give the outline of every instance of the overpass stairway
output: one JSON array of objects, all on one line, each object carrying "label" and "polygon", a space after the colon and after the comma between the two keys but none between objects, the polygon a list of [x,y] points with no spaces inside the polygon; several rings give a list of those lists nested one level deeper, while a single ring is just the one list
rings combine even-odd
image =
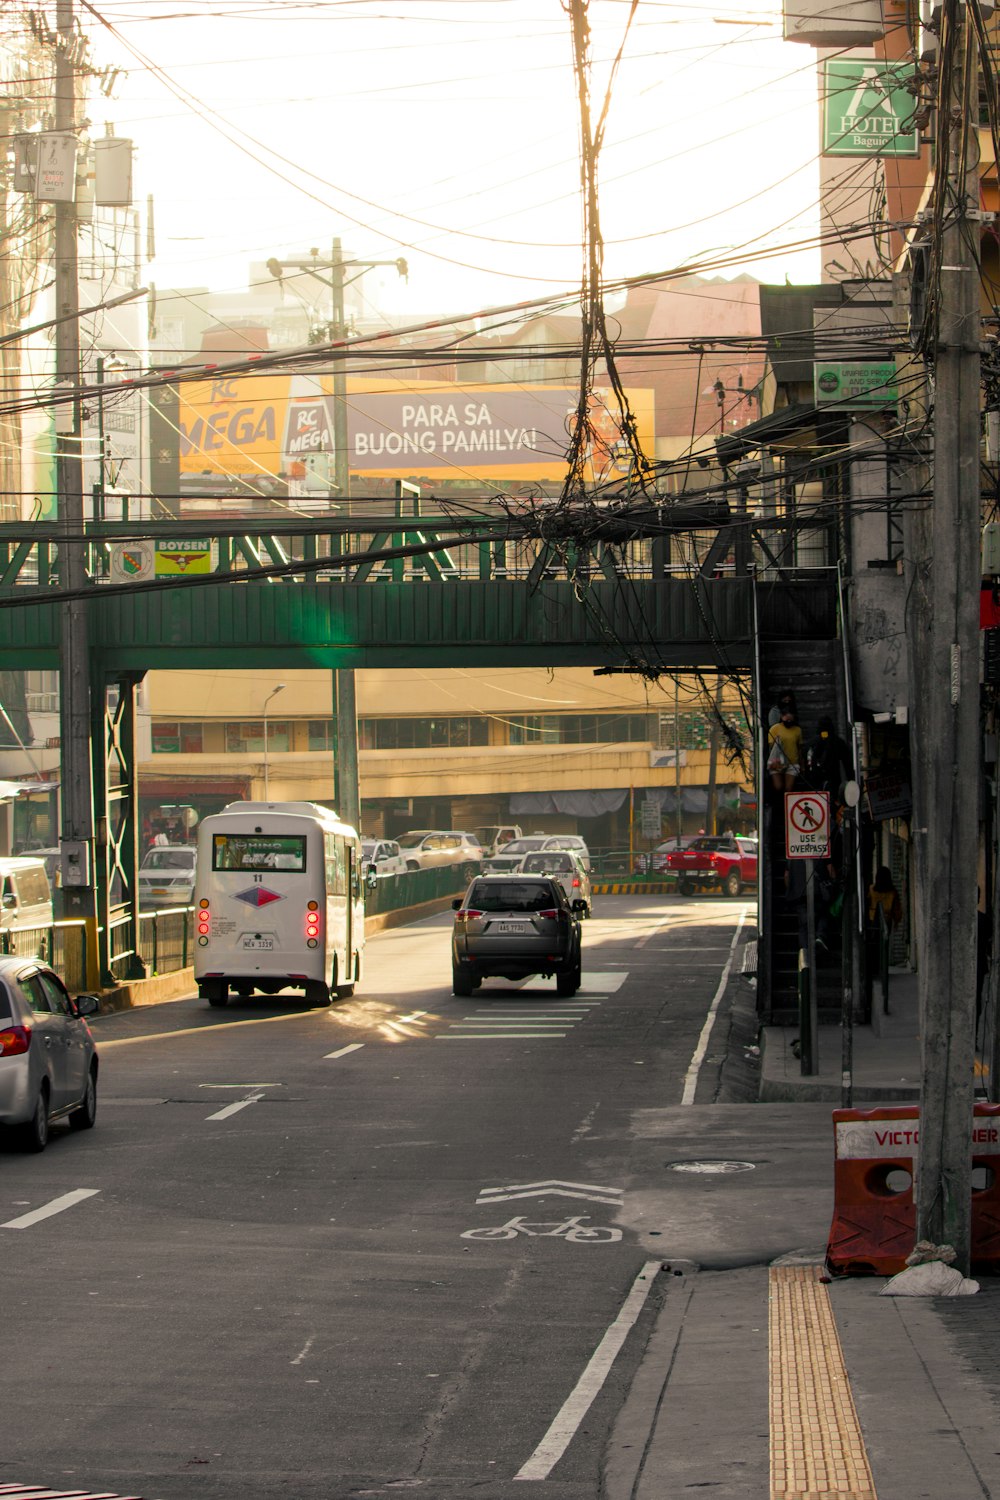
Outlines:
[{"label": "overpass stairway", "polygon": [[[798,1022],[799,916],[787,895],[783,794],[775,791],[766,775],[760,798],[763,914],[758,949],[758,1010],[768,1024],[793,1025]],[[782,692],[791,691],[794,696],[805,743],[817,734],[819,717],[829,713],[842,733],[846,720],[841,641],[837,640],[762,640],[759,691],[760,721],[766,736],[770,714]],[[829,921],[825,948],[817,948],[818,1003],[821,1021],[838,1021],[841,1007],[841,924]]]}]

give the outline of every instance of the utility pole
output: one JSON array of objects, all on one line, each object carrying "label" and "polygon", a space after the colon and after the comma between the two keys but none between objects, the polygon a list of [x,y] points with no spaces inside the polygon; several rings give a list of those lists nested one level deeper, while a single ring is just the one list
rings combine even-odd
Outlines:
[{"label": "utility pole", "polygon": [[[89,919],[88,951],[94,961],[96,931],[93,777],[91,754],[91,691],[87,609],[85,599],[67,599],[61,606],[60,671],[61,862],[64,916]],[[57,422],[57,472],[60,588],[67,591],[82,590],[86,582],[85,543],[80,538],[84,522],[80,372],[77,216],[74,192],[54,205],[55,280],[58,322],[56,336],[56,390],[71,394],[70,421]],[[73,0],[58,0],[55,54],[55,132],[75,137],[78,126],[75,78]]]},{"label": "utility pole", "polygon": [[977,784],[979,769],[978,602],[980,580],[979,398],[980,370],[978,120],[978,69],[975,33],[959,0],[946,0],[940,55],[954,59],[951,69],[942,69],[938,106],[942,150],[936,186],[940,240],[934,248],[938,305],[935,335],[934,464],[930,559],[930,659],[924,663],[925,690],[918,697],[917,734],[923,739],[924,799],[915,821],[925,829],[921,918],[924,928],[920,990],[923,1055],[919,1154],[916,1180],[917,1238],[955,1247],[958,1268],[968,1275],[971,1237],[971,1153],[975,1010],[976,896]]},{"label": "utility pole", "polygon": [[[360,803],[356,685],[354,669],[342,668],[334,671],[332,684],[333,712],[334,806],[342,820],[360,830]],[[331,321],[329,335],[331,344],[342,345],[347,335],[344,293],[347,267],[360,267],[359,273],[378,266],[394,265],[401,276],[408,276],[406,260],[344,260],[341,238],[335,237],[332,242],[332,254],[329,264],[319,261],[315,250],[310,261],[282,261],[272,258],[266,263],[270,273],[280,281],[284,270],[290,268],[309,274],[331,288]],[[340,347],[332,363],[334,474],[335,487],[348,515],[351,511],[346,362]],[[330,271],[330,281],[318,273],[322,270]]]},{"label": "utility pole", "polygon": [[[360,831],[361,822],[356,683],[355,670],[342,668],[334,672],[333,688],[335,703],[337,762],[335,770],[337,790],[336,808],[342,820]],[[333,391],[334,475],[338,493],[349,515],[351,510],[348,439],[346,362],[341,352],[334,362],[332,376]],[[341,238],[335,237],[332,243],[331,272],[332,307],[331,340],[340,344],[347,336],[344,298],[345,270]]]}]

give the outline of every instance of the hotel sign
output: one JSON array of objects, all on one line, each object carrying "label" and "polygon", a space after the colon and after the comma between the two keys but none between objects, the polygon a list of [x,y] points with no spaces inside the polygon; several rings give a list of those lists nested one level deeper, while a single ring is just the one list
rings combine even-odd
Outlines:
[{"label": "hotel sign", "polygon": [[893,67],[871,61],[834,59],[825,64],[822,152],[828,156],[855,157],[914,157],[920,154],[919,130],[914,122],[918,102],[906,87],[906,81],[913,76],[913,67]]}]

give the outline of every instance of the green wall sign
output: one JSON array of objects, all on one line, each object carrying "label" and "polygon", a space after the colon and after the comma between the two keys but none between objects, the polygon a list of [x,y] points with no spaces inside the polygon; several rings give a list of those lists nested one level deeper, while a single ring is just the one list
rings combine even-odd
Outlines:
[{"label": "green wall sign", "polygon": [[835,59],[826,61],[824,73],[823,154],[830,156],[863,157],[916,157],[920,152],[919,131],[912,121],[918,103],[905,86],[905,81],[913,76],[913,67],[894,67],[868,61]]},{"label": "green wall sign", "polygon": [[895,405],[898,399],[895,361],[880,362],[823,362],[814,365],[814,392],[816,405],[835,404],[844,409],[869,409]]}]

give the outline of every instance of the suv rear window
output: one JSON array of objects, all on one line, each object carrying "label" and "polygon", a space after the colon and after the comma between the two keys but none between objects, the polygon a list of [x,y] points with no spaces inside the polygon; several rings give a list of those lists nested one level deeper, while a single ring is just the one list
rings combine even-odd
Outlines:
[{"label": "suv rear window", "polygon": [[567,872],[572,871],[574,866],[571,854],[559,851],[553,851],[549,853],[543,852],[533,853],[525,856],[521,867],[525,873],[546,873],[556,870]]},{"label": "suv rear window", "polygon": [[561,904],[559,889],[549,882],[517,880],[498,882],[477,882],[473,884],[466,901],[468,907],[488,912],[509,911],[537,912]]}]

